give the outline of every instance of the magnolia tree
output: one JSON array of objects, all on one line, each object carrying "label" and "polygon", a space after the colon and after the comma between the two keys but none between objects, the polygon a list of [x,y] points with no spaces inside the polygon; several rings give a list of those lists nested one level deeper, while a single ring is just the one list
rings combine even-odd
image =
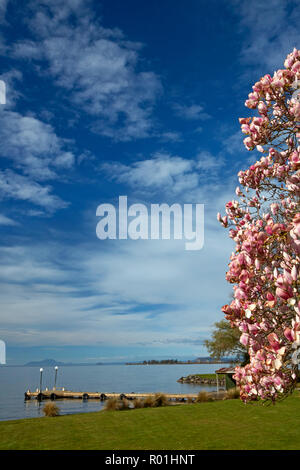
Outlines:
[{"label": "magnolia tree", "polygon": [[238,175],[241,186],[236,188],[237,199],[226,203],[226,216],[218,215],[218,219],[225,228],[229,227],[229,236],[236,242],[235,251],[231,256],[226,279],[233,284],[234,300],[221,308],[233,327],[238,327],[241,333],[240,342],[247,347],[251,362],[244,367],[236,367],[234,377],[240,390],[242,400],[246,402],[260,398],[274,401],[285,396],[293,390],[297,379],[298,363],[300,363],[300,302],[299,298],[300,258],[300,76],[300,50],[294,49],[284,62],[285,69],[277,70],[273,76],[266,75],[257,82],[245,103],[246,107],[258,111],[258,115],[240,119],[241,131],[248,136],[243,141],[249,151],[256,150],[262,154],[260,159],[245,171],[240,171]]}]

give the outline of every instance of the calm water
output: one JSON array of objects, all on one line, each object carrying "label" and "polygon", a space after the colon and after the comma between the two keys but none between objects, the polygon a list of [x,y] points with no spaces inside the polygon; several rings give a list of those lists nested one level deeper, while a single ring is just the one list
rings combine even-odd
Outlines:
[{"label": "calm water", "polygon": [[[87,392],[109,392],[124,393],[137,392],[196,393],[201,390],[215,390],[216,386],[206,386],[186,384],[181,384],[177,382],[180,377],[197,373],[212,373],[222,365],[216,364],[212,365],[201,364],[197,365],[127,365],[71,366],[58,368],[57,388],[64,387],[68,390]],[[34,392],[39,386],[39,379],[40,375],[38,367],[0,367],[0,420],[16,419],[43,416],[42,410],[43,404],[38,403],[37,400],[24,401],[24,392],[29,389]],[[98,411],[102,409],[103,403],[97,400],[59,400],[57,402],[61,414],[65,414]],[[42,389],[48,388],[52,390],[54,383],[54,367],[44,367]],[[221,367],[227,367],[224,363]]]}]

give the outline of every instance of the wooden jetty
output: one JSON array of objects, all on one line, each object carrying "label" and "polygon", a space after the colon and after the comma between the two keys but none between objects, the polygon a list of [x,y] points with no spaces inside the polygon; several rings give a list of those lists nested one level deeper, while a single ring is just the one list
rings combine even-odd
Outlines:
[{"label": "wooden jetty", "polygon": [[[25,394],[25,400],[36,399],[41,401],[42,400],[51,399],[49,400],[64,399],[80,399],[84,400],[93,399],[97,399],[103,401],[110,398],[128,399],[131,400],[139,398],[145,398],[151,396],[155,397],[155,393],[111,393],[89,392],[76,392],[65,390],[58,390],[55,389],[51,390],[47,390],[32,392],[29,389]],[[184,402],[190,399],[196,399],[198,394],[170,394],[164,393],[167,399],[175,401],[179,401]]]}]

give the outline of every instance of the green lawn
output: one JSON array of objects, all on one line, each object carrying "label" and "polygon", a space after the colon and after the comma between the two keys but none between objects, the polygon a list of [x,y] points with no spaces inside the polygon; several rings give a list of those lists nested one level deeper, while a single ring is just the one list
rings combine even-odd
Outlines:
[{"label": "green lawn", "polygon": [[187,405],[179,405],[160,408],[150,408],[133,410],[90,413],[48,418],[39,418],[0,422],[0,449],[41,449],[45,450],[60,449],[87,449],[122,450],[126,449],[169,450],[211,449],[215,450],[228,449],[295,449],[300,450],[300,392],[295,392],[293,396],[275,406],[264,406],[260,404],[245,405],[238,400],[229,400]]}]

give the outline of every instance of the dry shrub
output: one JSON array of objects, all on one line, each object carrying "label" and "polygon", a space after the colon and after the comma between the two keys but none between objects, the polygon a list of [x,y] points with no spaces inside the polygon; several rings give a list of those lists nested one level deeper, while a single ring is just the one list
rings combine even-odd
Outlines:
[{"label": "dry shrub", "polygon": [[45,404],[43,408],[44,415],[47,417],[54,417],[59,416],[60,410],[58,406],[54,403],[53,402],[49,402]]},{"label": "dry shrub", "polygon": [[126,410],[130,408],[130,401],[125,398],[122,399],[122,400],[116,397],[111,397],[113,398],[109,398],[105,403],[104,410],[107,411]]},{"label": "dry shrub", "polygon": [[153,407],[154,405],[154,397],[152,396],[147,396],[144,400],[144,402],[143,400],[144,406],[145,408],[149,407]]},{"label": "dry shrub", "polygon": [[142,399],[138,398],[137,398],[133,400],[133,407],[136,408],[143,408],[144,406],[144,401]]},{"label": "dry shrub", "polygon": [[153,406],[156,407],[167,406],[169,404],[166,395],[162,393],[156,393],[154,396],[154,402]]},{"label": "dry shrub", "polygon": [[106,401],[104,409],[107,411],[116,410],[126,410],[132,408],[137,408],[158,407],[165,406],[169,404],[168,398],[162,393],[156,393],[154,396],[150,395],[143,399],[135,398],[131,403],[128,399],[124,398],[122,400],[116,397],[110,399]]},{"label": "dry shrub", "polygon": [[187,403],[190,404],[194,402],[194,399],[192,397],[188,397],[187,399]]},{"label": "dry shrub", "polygon": [[233,388],[230,388],[226,393],[226,399],[236,399],[240,398],[240,389],[237,387]]},{"label": "dry shrub", "polygon": [[208,392],[204,391],[200,391],[197,396],[196,401],[197,403],[204,402],[208,402],[213,401],[213,399]]},{"label": "dry shrub", "polygon": [[104,410],[108,411],[112,411],[120,409],[119,408],[119,402],[118,398],[114,397],[110,398],[105,402]]},{"label": "dry shrub", "polygon": [[130,407],[130,403],[128,399],[124,398],[121,400],[119,400],[118,405],[118,410],[128,410]]}]

